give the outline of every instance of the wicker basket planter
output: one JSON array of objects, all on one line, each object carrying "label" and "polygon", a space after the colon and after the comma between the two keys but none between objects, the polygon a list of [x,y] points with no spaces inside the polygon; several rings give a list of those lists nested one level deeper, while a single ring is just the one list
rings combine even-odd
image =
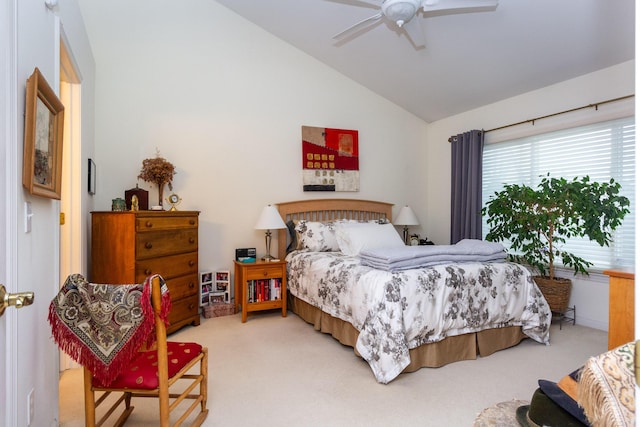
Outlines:
[{"label": "wicker basket planter", "polygon": [[564,313],[567,311],[569,303],[572,283],[570,279],[560,278],[551,279],[547,276],[534,276],[534,280],[548,303],[552,312],[557,313]]}]

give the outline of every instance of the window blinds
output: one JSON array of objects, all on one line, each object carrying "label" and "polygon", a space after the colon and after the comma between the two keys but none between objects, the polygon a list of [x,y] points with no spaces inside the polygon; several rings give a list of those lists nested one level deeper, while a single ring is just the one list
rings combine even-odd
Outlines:
[{"label": "window blinds", "polygon": [[[614,231],[611,247],[600,247],[597,243],[584,239],[568,239],[565,249],[593,263],[592,269],[599,270],[615,267],[630,267],[634,266],[635,216],[635,127],[633,116],[528,137],[515,140],[485,145],[483,153],[483,184],[482,193],[483,207],[496,191],[500,191],[505,184],[525,184],[535,188],[540,181],[540,176],[549,173],[551,177],[563,177],[570,179],[587,175],[594,181],[607,181],[613,177],[621,186],[621,193],[631,201],[630,209],[621,226]],[[483,217],[483,236],[487,235],[489,228]]]}]

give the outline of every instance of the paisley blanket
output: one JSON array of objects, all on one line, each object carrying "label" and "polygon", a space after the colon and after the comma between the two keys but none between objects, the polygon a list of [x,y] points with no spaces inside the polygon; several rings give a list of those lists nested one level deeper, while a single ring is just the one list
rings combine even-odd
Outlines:
[{"label": "paisley blanket", "polygon": [[635,418],[635,371],[634,367],[635,353],[635,342],[630,342],[602,354],[589,358],[582,370],[578,386],[578,403],[582,407],[590,423],[595,426],[626,427],[632,427],[636,425]]},{"label": "paisley blanket", "polygon": [[401,373],[410,362],[409,350],[424,344],[440,341],[447,337],[489,329],[511,326],[522,326],[523,333],[541,343],[548,344],[551,315],[548,305],[525,267],[510,262],[447,264],[398,272],[381,271],[361,264],[359,257],[347,257],[338,252],[324,252],[294,251],[288,255],[288,291],[293,295],[331,315],[350,323],[359,331],[356,349],[369,364],[378,382],[388,383]]},{"label": "paisley blanket", "polygon": [[[156,336],[151,333],[154,328],[154,318],[151,300],[151,281],[154,276],[149,276],[143,284],[119,285],[95,284],[87,282],[81,274],[69,275],[62,288],[50,304],[48,319],[52,329],[52,335],[58,346],[74,360],[89,369],[101,383],[107,385],[111,383],[132,359],[143,344],[150,345]],[[167,318],[170,307],[170,300],[167,286],[160,276],[162,287],[162,298],[161,317],[167,324]]]}]

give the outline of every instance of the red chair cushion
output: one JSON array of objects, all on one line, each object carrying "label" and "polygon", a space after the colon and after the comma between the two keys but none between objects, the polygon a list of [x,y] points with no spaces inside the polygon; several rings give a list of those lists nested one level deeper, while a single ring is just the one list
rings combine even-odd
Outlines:
[{"label": "red chair cushion", "polygon": [[[129,365],[112,383],[106,386],[112,388],[141,389],[150,390],[158,388],[159,382],[157,364],[157,350],[141,352]],[[174,342],[167,342],[168,360],[168,377],[171,378],[192,360],[200,354],[202,346],[196,343]],[[93,383],[94,387],[105,387],[105,385],[101,384],[94,378]]]}]

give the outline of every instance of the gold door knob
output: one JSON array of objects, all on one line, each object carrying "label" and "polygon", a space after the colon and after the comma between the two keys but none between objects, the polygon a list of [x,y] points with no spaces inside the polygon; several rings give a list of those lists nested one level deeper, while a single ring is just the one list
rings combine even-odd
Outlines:
[{"label": "gold door knob", "polygon": [[17,308],[21,308],[32,304],[34,300],[34,292],[23,292],[11,294],[6,292],[4,285],[0,285],[0,316],[3,314],[5,309],[10,306],[14,306]]}]

